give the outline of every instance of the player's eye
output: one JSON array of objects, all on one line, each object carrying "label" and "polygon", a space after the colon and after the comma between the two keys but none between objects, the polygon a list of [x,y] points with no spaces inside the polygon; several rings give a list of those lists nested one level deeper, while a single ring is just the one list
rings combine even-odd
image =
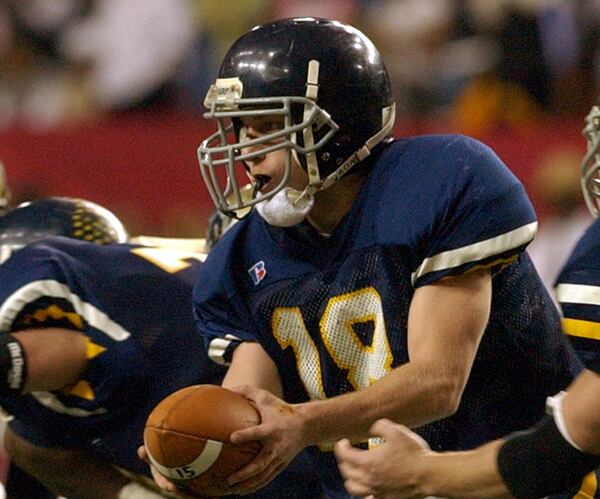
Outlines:
[{"label": "player's eye", "polygon": [[244,120],[243,128],[247,130],[248,135],[259,134],[265,134],[270,133],[284,129],[284,121],[279,117],[275,117],[270,119],[267,117],[264,118]]}]

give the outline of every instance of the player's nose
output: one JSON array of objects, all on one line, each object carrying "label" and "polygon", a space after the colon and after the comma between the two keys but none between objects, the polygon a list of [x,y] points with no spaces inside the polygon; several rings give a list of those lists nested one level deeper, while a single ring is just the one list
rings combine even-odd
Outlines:
[{"label": "player's nose", "polygon": [[[266,147],[262,144],[252,144],[248,145],[244,145],[241,149],[242,156],[248,156],[243,159],[249,166],[254,165],[262,162],[266,159],[266,154],[261,154],[260,151]],[[251,140],[252,135],[246,134],[246,141]]]}]

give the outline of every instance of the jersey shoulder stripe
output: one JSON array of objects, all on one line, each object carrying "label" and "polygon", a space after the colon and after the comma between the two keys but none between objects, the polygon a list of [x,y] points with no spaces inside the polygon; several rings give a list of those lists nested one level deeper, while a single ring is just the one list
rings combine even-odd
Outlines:
[{"label": "jersey shoulder stripe", "polygon": [[412,275],[412,280],[413,284],[418,279],[429,273],[455,268],[469,263],[481,261],[491,257],[505,253],[509,251],[526,245],[534,239],[537,229],[538,222],[533,222],[501,235],[482,241],[459,248],[442,252],[425,259]]},{"label": "jersey shoulder stripe", "polygon": [[108,315],[93,305],[84,301],[70,290],[66,284],[53,280],[41,280],[32,282],[20,288],[7,298],[0,308],[0,331],[10,331],[14,320],[26,305],[42,297],[65,298],[71,303],[77,313],[92,326],[101,331],[116,341],[125,341],[131,334],[117,323],[112,320]]},{"label": "jersey shoulder stripe", "polygon": [[581,284],[560,283],[555,289],[557,300],[561,303],[570,303],[586,305],[600,305],[600,287],[596,286]]}]

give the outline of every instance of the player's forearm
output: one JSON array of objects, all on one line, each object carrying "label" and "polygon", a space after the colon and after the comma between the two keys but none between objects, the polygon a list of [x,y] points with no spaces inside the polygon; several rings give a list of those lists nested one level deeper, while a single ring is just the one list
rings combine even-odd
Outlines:
[{"label": "player's forearm", "polygon": [[299,408],[306,422],[305,427],[309,440],[315,443],[332,442],[344,437],[352,440],[365,439],[372,423],[378,419],[385,418],[412,428],[453,415],[458,408],[479,343],[488,321],[491,298],[491,277],[488,270],[479,270],[417,289],[410,306],[407,344],[411,361],[389,372],[386,376],[364,389],[320,402],[311,403]]},{"label": "player's forearm", "polygon": [[415,480],[420,485],[420,489],[423,495],[448,498],[477,499],[496,499],[512,497],[498,472],[496,462],[498,450],[504,441],[499,440],[487,444],[472,451],[456,453],[452,452],[435,453],[431,452],[424,454],[415,465],[419,473]]},{"label": "player's forearm", "polygon": [[588,453],[600,455],[600,411],[594,410],[590,410],[591,405],[591,401],[596,401],[600,399],[600,375],[590,370],[585,370],[568,388],[563,403],[563,409],[564,417],[567,429],[572,439],[579,448]]},{"label": "player's forearm", "polygon": [[396,369],[383,378],[366,389],[321,401],[310,402],[298,405],[297,409],[304,421],[305,433],[312,444],[338,441],[341,437],[357,441],[368,438],[368,430],[376,419],[386,418],[410,427],[416,427],[451,415],[456,408],[456,400],[460,400],[463,384],[460,376],[453,377],[446,371],[428,369],[413,363],[408,363]]},{"label": "player's forearm", "polygon": [[229,389],[243,385],[248,385],[267,390],[279,397],[282,397],[283,393],[281,382],[276,365],[264,350],[258,343],[249,342],[240,344],[234,352],[232,361],[223,381],[222,386]]},{"label": "player's forearm", "polygon": [[85,336],[81,332],[58,328],[39,328],[37,329],[28,329],[11,333],[21,344],[25,352],[26,371],[27,375],[24,381],[23,393],[29,393],[37,391],[55,390],[73,384],[79,380],[87,365],[86,346]]}]

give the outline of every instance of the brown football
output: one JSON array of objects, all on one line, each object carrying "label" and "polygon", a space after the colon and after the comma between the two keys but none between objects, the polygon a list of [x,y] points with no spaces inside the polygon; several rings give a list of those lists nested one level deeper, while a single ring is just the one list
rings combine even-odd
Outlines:
[{"label": "brown football", "polygon": [[168,396],[153,409],[147,420],[144,432],[144,442],[153,466],[182,490],[191,495],[202,496],[222,496],[228,493],[226,478],[232,473],[242,468],[254,458],[260,450],[260,444],[253,442],[237,445],[230,444],[230,436],[233,431],[260,424],[260,415],[254,406],[243,396],[227,389],[216,385],[195,385],[180,390]]}]

